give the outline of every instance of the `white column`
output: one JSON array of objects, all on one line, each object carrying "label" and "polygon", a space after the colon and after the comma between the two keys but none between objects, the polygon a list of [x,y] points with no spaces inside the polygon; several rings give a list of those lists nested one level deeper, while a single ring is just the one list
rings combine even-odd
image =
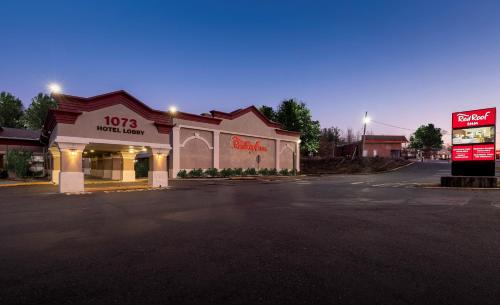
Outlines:
[{"label": "white column", "polygon": [[132,182],[136,180],[135,175],[135,167],[134,169],[135,163],[135,158],[137,153],[135,152],[120,152],[122,157],[122,181],[127,182]]},{"label": "white column", "polygon": [[[111,179],[114,180],[122,180],[122,173],[123,167],[122,156],[119,154],[114,153],[113,155],[112,153],[112,170]],[[134,179],[135,177],[135,170],[134,172]]]},{"label": "white column", "polygon": [[103,161],[104,165],[103,172],[103,179],[111,179],[112,177],[112,169],[113,171],[112,164],[112,157],[110,156],[103,156]]},{"label": "white column", "polygon": [[171,176],[172,178],[176,178],[178,173],[180,169],[180,127],[176,126],[172,128],[172,171]]},{"label": "white column", "polygon": [[76,193],[84,191],[84,174],[82,168],[82,153],[85,147],[85,144],[75,143],[57,143],[61,157],[61,169],[59,175],[59,192],[64,193]]},{"label": "white column", "polygon": [[167,157],[171,149],[164,149],[152,148],[151,151],[152,152],[150,158],[148,176],[148,185],[152,187],[167,187],[168,185]]},{"label": "white column", "polygon": [[295,168],[299,173],[300,169],[300,140],[298,140],[296,144],[296,156],[295,163],[296,161]]},{"label": "white column", "polygon": [[275,152],[275,166],[277,171],[281,170],[280,169],[280,148],[281,150],[280,140],[278,139],[275,140],[276,145]]},{"label": "white column", "polygon": [[213,131],[213,168],[219,169],[219,160],[220,156],[219,151],[219,147],[220,131]]},{"label": "white column", "polygon": [[53,184],[59,184],[59,177],[61,161],[60,156],[60,152],[58,148],[54,146],[54,147],[49,148],[49,151],[51,155],[52,159],[51,180]]}]

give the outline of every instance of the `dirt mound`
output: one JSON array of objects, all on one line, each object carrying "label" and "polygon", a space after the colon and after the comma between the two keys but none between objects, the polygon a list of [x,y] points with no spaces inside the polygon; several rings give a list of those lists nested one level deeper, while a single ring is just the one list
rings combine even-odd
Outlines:
[{"label": "dirt mound", "polygon": [[381,172],[397,168],[410,163],[410,161],[401,159],[394,159],[376,157],[372,158],[366,158],[353,160],[344,158],[311,159],[301,159],[301,173],[306,174],[346,174],[369,173]]}]

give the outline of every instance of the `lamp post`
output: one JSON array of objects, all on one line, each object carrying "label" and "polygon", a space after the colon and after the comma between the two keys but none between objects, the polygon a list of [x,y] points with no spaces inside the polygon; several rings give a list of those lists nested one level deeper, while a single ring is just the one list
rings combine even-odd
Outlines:
[{"label": "lamp post", "polygon": [[[366,133],[366,127],[369,122],[370,122],[370,118],[368,116],[367,112],[365,112],[365,115],[363,120],[364,124],[362,140],[361,157],[364,157],[365,139]],[[367,154],[368,156],[368,153]]]}]

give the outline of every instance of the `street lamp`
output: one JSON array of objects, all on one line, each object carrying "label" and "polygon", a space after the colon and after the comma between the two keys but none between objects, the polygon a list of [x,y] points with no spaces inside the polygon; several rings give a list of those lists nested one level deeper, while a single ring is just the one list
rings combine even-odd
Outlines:
[{"label": "street lamp", "polygon": [[55,83],[51,83],[47,86],[48,88],[50,93],[57,94],[61,93],[62,92],[62,88],[59,84]]},{"label": "street lamp", "polygon": [[[370,124],[371,119],[368,116],[367,112],[365,112],[365,115],[363,119],[364,125],[363,131],[362,142],[361,157],[364,157],[365,145],[366,127],[369,122]],[[368,151],[367,154],[368,156]]]},{"label": "street lamp", "polygon": [[169,112],[170,114],[174,114],[178,111],[176,106],[173,105],[169,107]]}]

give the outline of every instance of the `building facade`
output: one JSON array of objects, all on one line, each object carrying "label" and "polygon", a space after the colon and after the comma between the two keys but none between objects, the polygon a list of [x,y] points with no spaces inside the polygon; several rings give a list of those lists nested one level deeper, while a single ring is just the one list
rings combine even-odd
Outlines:
[{"label": "building facade", "polygon": [[405,145],[408,141],[405,136],[399,135],[366,135],[364,139],[363,156],[370,157],[378,157],[391,158],[396,159],[401,158],[402,154],[403,145]]},{"label": "building facade", "polygon": [[253,168],[260,169],[265,168],[300,170],[300,133],[283,130],[280,125],[267,119],[256,107],[253,106],[228,113],[212,110],[210,114],[196,115],[179,112],[173,116],[172,140],[173,150],[171,154],[171,176],[175,178],[179,170],[218,168]]},{"label": "building facade", "polygon": [[[118,91],[87,98],[61,94],[56,94],[52,96],[58,103],[58,108],[50,110],[42,130],[33,141],[37,143],[36,149],[47,152],[50,157],[47,165],[53,183],[58,184],[60,192],[80,192],[84,190],[84,180],[88,177],[125,181],[135,181],[134,165],[138,158],[149,158],[148,184],[154,187],[164,187],[168,185],[168,178],[175,178],[180,170],[218,168],[253,168],[257,169],[268,168],[299,170],[300,146],[300,133],[283,130],[280,125],[269,120],[253,106],[228,113],[216,111],[201,115],[182,112],[171,113],[152,109],[125,91]],[[0,145],[5,145],[7,140],[0,139]]]},{"label": "building facade", "polygon": [[403,147],[408,141],[405,136],[399,135],[366,135],[363,142],[363,139],[354,143],[339,145],[336,149],[336,156],[346,156],[359,155],[362,150],[363,157],[377,157],[398,159],[402,157],[402,151]]}]

